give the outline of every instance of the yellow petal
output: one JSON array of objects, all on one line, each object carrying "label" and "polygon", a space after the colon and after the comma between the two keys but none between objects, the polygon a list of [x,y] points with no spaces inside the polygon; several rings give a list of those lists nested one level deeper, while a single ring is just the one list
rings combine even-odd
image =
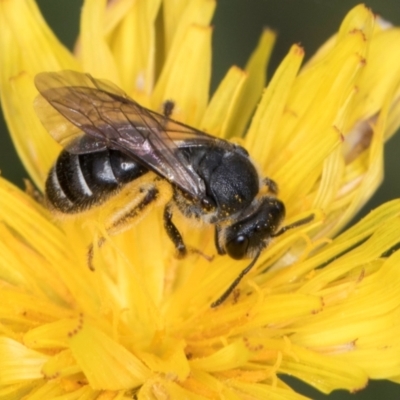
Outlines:
[{"label": "yellow petal", "polygon": [[145,352],[140,352],[140,358],[153,373],[163,374],[172,380],[176,380],[181,382],[188,378],[191,372],[190,366],[185,353],[186,343],[182,340],[175,340],[171,338],[166,338],[163,343],[157,344],[157,349],[153,349],[153,353]]},{"label": "yellow petal", "polygon": [[164,0],[163,5],[164,35],[164,54],[167,55],[172,52],[174,47],[180,47],[188,28],[193,25],[203,26],[207,26],[210,22],[213,15],[216,4],[216,0]]},{"label": "yellow petal", "polygon": [[271,151],[273,148],[273,141],[278,135],[277,129],[283,113],[286,102],[304,55],[303,49],[296,45],[291,48],[289,53],[280,65],[264,93],[245,139],[246,146],[249,150],[252,156],[261,166],[264,171],[269,161]]},{"label": "yellow petal", "polygon": [[206,398],[202,396],[187,390],[183,388],[179,384],[167,379],[158,378],[148,379],[140,389],[138,393],[138,400],[159,399],[179,399],[202,400],[206,400]]},{"label": "yellow petal", "polygon": [[80,46],[78,49],[78,56],[81,62],[83,71],[88,72],[97,78],[108,79],[120,86],[121,84],[120,76],[113,56],[105,37],[105,12],[106,0],[85,0],[82,8]]},{"label": "yellow petal", "polygon": [[73,318],[63,318],[55,319],[55,322],[40,325],[28,331],[23,337],[23,342],[31,348],[38,349],[52,349],[56,348],[61,349],[68,347],[68,341],[71,331],[72,333],[78,324],[78,318],[76,312]]},{"label": "yellow petal", "polygon": [[[0,378],[0,384],[4,386],[20,382],[44,378],[41,370],[43,365],[49,358],[49,357],[33,350],[29,349],[18,342],[6,337],[0,337],[0,367],[1,371]],[[24,359],[24,363],[20,361]]]},{"label": "yellow petal", "polygon": [[175,45],[169,54],[154,91],[152,100],[154,109],[160,110],[164,101],[171,100],[175,102],[173,117],[190,125],[197,126],[199,123],[207,106],[211,69],[211,28],[207,27],[193,26],[189,26],[179,47]]},{"label": "yellow petal", "polygon": [[205,131],[209,132],[215,136],[227,139],[231,136],[231,127],[232,123],[236,118],[235,111],[237,111],[238,105],[242,96],[244,84],[248,78],[248,75],[243,71],[236,67],[231,67],[226,75],[219,85],[210,102],[200,124],[200,128]]},{"label": "yellow petal", "polygon": [[79,70],[79,67],[67,50],[55,37],[44,21],[35,3],[30,0],[0,2],[0,51],[0,87],[1,101],[5,117],[18,153],[24,165],[35,183],[39,188],[43,188],[44,179],[56,155],[59,151],[59,147],[42,127],[35,114],[32,105],[37,92],[33,84],[33,78],[38,72],[49,70],[72,69]]},{"label": "yellow petal", "polygon": [[[386,94],[386,98],[382,105],[381,111],[376,122],[371,122],[372,126],[372,138],[368,155],[368,166],[364,173],[358,189],[355,192],[352,200],[340,217],[332,234],[338,231],[349,222],[352,217],[366,202],[372,195],[383,179],[383,164],[384,140],[388,116],[390,112],[391,105],[394,100],[394,96],[397,90],[397,86],[393,86]],[[348,169],[351,169],[351,163]]]},{"label": "yellow petal", "polygon": [[58,379],[62,377],[69,376],[76,374],[82,371],[77,364],[70,350],[69,350],[62,351],[53,356],[43,365],[42,372],[47,379]]},{"label": "yellow petal", "polygon": [[298,378],[307,383],[313,386],[324,393],[329,393],[339,387],[348,390],[352,392],[357,391],[365,387],[368,381],[368,376],[362,368],[357,368],[355,365],[339,359],[318,354],[299,346],[294,346],[292,349],[297,358],[292,360],[283,360],[280,368],[282,372]]},{"label": "yellow petal", "polygon": [[242,137],[252,115],[255,107],[259,101],[261,95],[265,86],[266,80],[266,71],[270,56],[275,42],[276,36],[274,32],[269,29],[265,29],[260,38],[257,46],[247,63],[245,70],[248,76],[240,96],[240,100],[236,105],[234,112],[235,116],[231,121],[229,128],[229,137]]},{"label": "yellow petal", "polygon": [[243,393],[247,395],[251,398],[260,399],[283,400],[307,400],[307,398],[289,389],[283,389],[279,387],[275,387],[274,385],[259,385],[251,383],[246,383],[236,380],[232,380],[231,386],[236,389],[238,393]]},{"label": "yellow petal", "polygon": [[396,50],[400,45],[400,29],[396,28],[386,30],[382,31],[378,34],[373,36],[369,50],[367,64],[361,76],[356,97],[357,102],[350,117],[354,121],[366,119],[375,114],[381,107],[388,95],[393,89],[393,87],[399,87],[400,75],[400,66],[397,65]]},{"label": "yellow petal", "polygon": [[82,320],[82,324],[76,326],[76,332],[71,334],[70,343],[70,347],[77,362],[87,378],[91,387],[94,389],[119,390],[125,388],[127,389],[136,387],[143,383],[149,376],[149,372],[142,362],[125,348],[107,336],[100,330],[93,326],[88,322]]},{"label": "yellow petal", "polygon": [[120,74],[122,86],[135,100],[140,102],[145,106],[149,102],[143,104],[143,96],[149,97],[153,89],[155,76],[155,53],[156,39],[155,22],[160,5],[160,0],[155,1],[142,0],[134,2],[112,35],[111,42],[112,49]]},{"label": "yellow petal", "polygon": [[[286,105],[286,118],[283,118],[278,129],[279,133],[274,146],[274,157],[268,166],[272,176],[278,182],[282,182],[280,195],[287,204],[291,201],[302,197],[310,190],[319,177],[324,159],[341,143],[347,122],[346,117],[351,106],[351,100],[355,93],[354,87],[361,72],[365,65],[364,60],[369,43],[365,38],[370,36],[373,26],[373,15],[362,8],[361,18],[358,8],[352,11],[347,19],[356,24],[347,27],[348,21],[344,22],[343,34],[338,36],[338,41],[336,45],[323,61],[309,69],[303,70],[300,76],[296,79]],[[351,13],[356,14],[353,19]]]},{"label": "yellow petal", "polygon": [[224,370],[234,369],[240,366],[248,360],[249,356],[249,352],[245,345],[242,341],[236,341],[207,357],[204,357],[191,360],[190,363],[193,368],[212,372]]}]

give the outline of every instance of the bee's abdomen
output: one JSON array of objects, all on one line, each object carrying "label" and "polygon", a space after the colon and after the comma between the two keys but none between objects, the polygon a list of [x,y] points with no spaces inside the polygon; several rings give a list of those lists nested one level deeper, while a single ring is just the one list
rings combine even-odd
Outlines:
[{"label": "bee's abdomen", "polygon": [[46,182],[46,192],[47,198],[53,208],[65,213],[74,213],[79,212],[101,203],[111,195],[117,192],[123,185],[136,179],[148,171],[146,168],[137,163],[121,152],[108,149],[100,152],[84,154],[72,154],[65,150],[61,153],[51,171]]}]

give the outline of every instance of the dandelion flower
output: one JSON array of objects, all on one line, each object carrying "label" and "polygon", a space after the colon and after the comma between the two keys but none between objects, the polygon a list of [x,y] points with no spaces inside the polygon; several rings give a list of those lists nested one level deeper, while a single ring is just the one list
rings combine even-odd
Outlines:
[{"label": "dandelion flower", "polygon": [[[74,70],[111,81],[142,105],[158,112],[167,98],[175,101],[174,118],[216,136],[238,142],[247,149],[263,174],[279,183],[279,197],[287,207],[286,225],[313,215],[313,220],[275,238],[232,294],[217,307],[211,307],[249,262],[217,256],[211,261],[196,253],[179,260],[162,226],[162,207],[154,207],[128,231],[110,237],[103,226],[108,214],[124,206],[131,193],[128,188],[103,205],[74,218],[56,218],[43,205],[2,178],[0,182],[0,310],[1,319],[0,354],[0,397],[6,399],[298,399],[305,398],[281,381],[280,375],[293,375],[327,394],[335,389],[360,390],[371,379],[400,380],[400,251],[390,251],[397,244],[400,227],[400,199],[384,204],[355,225],[340,233],[382,181],[383,145],[400,124],[399,82],[400,66],[397,55],[400,42],[400,29],[381,25],[363,5],[348,12],[337,33],[302,67],[303,49],[294,44],[264,90],[264,73],[275,35],[265,30],[244,71],[232,66],[210,99],[211,31],[210,24],[215,5],[214,0],[178,1],[85,0],[82,10],[81,31],[73,54],[63,47],[44,22],[33,0],[0,1],[0,73],[1,103],[15,146],[34,184],[43,193],[46,176],[62,148],[42,126],[32,107],[37,93],[33,81],[36,74],[45,71]],[[208,255],[215,254],[212,227],[195,228],[183,218],[177,222],[188,245]],[[94,272],[87,265],[87,246],[103,235],[107,243],[93,249]]]}]

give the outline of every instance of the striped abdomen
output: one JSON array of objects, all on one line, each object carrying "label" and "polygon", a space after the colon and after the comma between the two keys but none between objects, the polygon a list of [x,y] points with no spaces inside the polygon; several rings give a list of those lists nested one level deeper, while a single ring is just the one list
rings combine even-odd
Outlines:
[{"label": "striped abdomen", "polygon": [[79,212],[101,203],[111,195],[116,193],[123,185],[132,181],[149,171],[118,150],[106,150],[98,152],[83,154],[72,154],[65,150],[62,151],[50,172],[46,182],[46,191],[47,199],[54,208],[65,213],[74,213]]}]

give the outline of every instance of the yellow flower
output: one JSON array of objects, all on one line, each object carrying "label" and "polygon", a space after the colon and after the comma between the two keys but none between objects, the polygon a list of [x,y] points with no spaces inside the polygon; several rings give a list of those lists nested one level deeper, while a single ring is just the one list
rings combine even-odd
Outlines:
[{"label": "yellow flower", "polygon": [[[211,0],[153,0],[85,1],[82,9],[81,32],[74,55],[60,44],[44,22],[33,0],[0,1],[0,74],[1,102],[14,143],[34,183],[43,192],[45,179],[61,148],[42,126],[32,107],[37,91],[32,81],[38,72],[72,69],[113,81],[143,106],[159,111],[166,98],[175,101],[174,118],[219,137],[239,142],[248,150],[264,175],[278,181],[287,212],[285,225],[313,215],[313,220],[274,239],[236,290],[219,307],[210,308],[248,263],[217,255],[211,262],[196,253],[178,260],[162,226],[162,207],[155,207],[126,232],[110,237],[103,227],[111,211],[123,207],[131,193],[127,190],[96,209],[74,218],[57,219],[36,200],[1,178],[0,183],[0,328],[0,399],[302,399],[277,374],[294,375],[326,393],[339,388],[354,391],[363,388],[369,379],[400,380],[400,251],[389,251],[397,244],[400,227],[400,199],[383,205],[344,233],[337,235],[377,188],[382,178],[383,142],[400,126],[399,61],[400,29],[380,26],[368,9],[360,5],[349,12],[338,31],[301,70],[303,50],[295,44],[274,74],[266,89],[263,74],[275,36],[265,30],[244,71],[232,66],[209,101],[211,30],[209,25],[216,3]],[[194,228],[182,219],[177,222],[188,245],[210,255],[215,254],[212,227]],[[108,239],[102,246],[93,248],[93,272],[87,266],[87,246],[104,236]]]}]

